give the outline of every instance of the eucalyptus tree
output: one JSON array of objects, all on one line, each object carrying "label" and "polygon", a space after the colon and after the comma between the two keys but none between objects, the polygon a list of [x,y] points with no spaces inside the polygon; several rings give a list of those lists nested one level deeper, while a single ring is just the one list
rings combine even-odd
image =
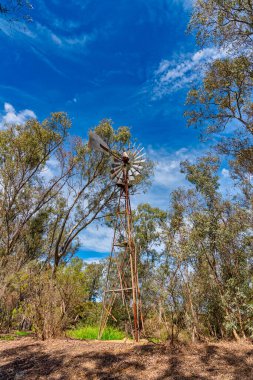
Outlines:
[{"label": "eucalyptus tree", "polygon": [[[33,253],[30,249],[26,249],[28,243],[29,237],[36,233],[39,239],[46,228],[46,223],[48,219],[50,210],[50,202],[59,192],[66,181],[66,177],[70,174],[73,166],[73,162],[69,162],[57,178],[51,181],[47,185],[42,179],[42,174],[46,167],[46,164],[51,157],[61,150],[70,127],[70,122],[65,114],[54,114],[48,119],[41,123],[34,119],[27,121],[25,125],[9,125],[0,131],[0,200],[1,216],[0,221],[1,239],[0,246],[1,268],[5,270],[9,264],[9,269],[18,270],[26,261],[36,257],[39,249],[38,245]],[[36,225],[40,224],[40,228],[34,231]]]},{"label": "eucalyptus tree", "polygon": [[158,208],[153,207],[149,204],[139,204],[134,212],[134,225],[135,241],[138,254],[138,271],[141,284],[141,289],[143,297],[143,302],[144,314],[147,316],[154,312],[158,305],[160,297],[158,292],[163,290],[157,286],[156,279],[157,281],[156,274],[159,266],[161,253],[163,248],[163,227],[166,222],[167,216],[167,212]]},{"label": "eucalyptus tree", "polygon": [[234,50],[239,51],[243,48],[251,48],[253,40],[253,4],[252,0],[197,0],[194,4],[194,9],[189,28],[197,31],[197,37],[200,44],[211,42],[221,46],[225,46]]},{"label": "eucalyptus tree", "polygon": [[[70,258],[75,253],[78,246],[80,233],[92,223],[97,220],[101,221],[114,211],[117,190],[110,178],[111,163],[106,155],[99,152],[91,151],[86,140],[70,135],[71,122],[65,113],[55,113],[42,122],[32,119],[28,121],[23,125],[6,125],[0,132],[0,231],[1,235],[0,246],[0,263],[1,291],[0,298],[1,308],[4,308],[4,293],[9,291],[17,273],[21,270],[29,270],[29,262],[39,263],[38,267],[40,274],[35,274],[34,279],[41,293],[45,295],[41,287],[43,274],[49,282],[49,272],[52,277],[47,286],[52,290],[58,291],[57,274],[59,266]],[[111,121],[103,120],[95,129],[96,133],[101,136],[112,149],[120,149],[131,140],[131,135],[128,127],[119,127],[117,130],[113,129]],[[48,313],[52,315],[55,309],[55,301],[52,294],[51,300],[47,305]],[[149,173],[149,168],[139,181],[138,186],[144,186]],[[89,296],[93,299],[94,290]]]},{"label": "eucalyptus tree", "polygon": [[224,58],[214,60],[209,66],[204,76],[202,85],[194,87],[188,94],[187,102],[189,109],[185,112],[189,125],[204,127],[204,134],[213,133],[218,137],[218,152],[225,154],[230,154],[235,157],[236,164],[247,169],[249,173],[253,173],[253,122],[252,118],[253,70],[252,62],[253,34],[253,4],[251,0],[222,0],[197,0],[194,6],[189,28],[197,33],[198,42],[203,46],[212,46],[218,50],[222,49]]},{"label": "eucalyptus tree", "polygon": [[250,284],[251,280],[252,234],[250,227],[251,219],[247,209],[241,207],[239,203],[234,203],[228,200],[223,200],[219,190],[219,180],[217,173],[219,166],[218,159],[211,156],[201,158],[194,166],[187,161],[182,164],[182,169],[186,174],[187,179],[194,185],[199,206],[188,214],[188,220],[192,226],[188,239],[188,245],[189,253],[193,259],[194,277],[197,282],[198,294],[196,301],[198,305],[198,312],[203,313],[213,335],[220,337],[232,333],[236,339],[251,334],[252,325],[250,321],[252,317],[251,297]]},{"label": "eucalyptus tree", "polygon": [[[28,261],[39,257],[45,261],[53,264],[55,271],[61,260],[75,252],[80,232],[96,219],[107,207],[112,207],[116,188],[111,184],[108,174],[110,167],[107,156],[96,152],[91,152],[86,142],[79,138],[74,138],[69,135],[71,123],[66,114],[62,113],[55,113],[41,123],[36,120],[29,120],[23,125],[10,125],[0,131],[0,152],[1,156],[0,169],[0,198],[1,216],[0,220],[1,238],[0,246],[1,262],[1,268],[6,272],[7,267],[11,270],[18,270]],[[108,143],[120,145],[130,139],[130,132],[125,126],[114,131],[110,122],[105,120],[96,127],[96,132],[100,134]]]},{"label": "eucalyptus tree", "polygon": [[[220,153],[233,155],[238,163],[248,169],[249,172],[253,173],[253,127],[252,110],[253,106],[252,99],[253,80],[252,73],[252,64],[247,57],[236,57],[238,58],[218,60],[213,62],[203,80],[203,85],[190,91],[188,95],[187,102],[189,108],[185,113],[189,125],[203,127],[204,131],[203,135],[213,133],[221,135],[217,147]],[[225,134],[221,134],[226,130]]]}]

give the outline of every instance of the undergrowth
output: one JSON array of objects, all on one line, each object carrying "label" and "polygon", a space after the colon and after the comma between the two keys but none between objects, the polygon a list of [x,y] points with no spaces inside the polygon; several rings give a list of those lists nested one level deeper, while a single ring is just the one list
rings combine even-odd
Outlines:
[{"label": "undergrowth", "polygon": [[[97,339],[98,335],[99,328],[95,326],[84,326],[72,330],[68,330],[66,334],[70,338],[83,340],[86,339],[93,339],[91,340]],[[101,339],[104,340],[121,340],[125,338],[125,334],[121,331],[115,328],[111,327],[107,327],[104,331]]]},{"label": "undergrowth", "polygon": [[2,340],[9,341],[14,340],[18,337],[25,337],[30,335],[33,333],[30,331],[15,331],[8,334],[0,334],[0,340]]},{"label": "undergrowth", "polygon": [[3,334],[5,335],[0,335],[0,340],[9,341],[16,339],[15,338],[15,336],[7,334]]},{"label": "undergrowth", "polygon": [[16,331],[15,334],[17,336],[28,336],[32,334],[32,332],[28,331]]}]

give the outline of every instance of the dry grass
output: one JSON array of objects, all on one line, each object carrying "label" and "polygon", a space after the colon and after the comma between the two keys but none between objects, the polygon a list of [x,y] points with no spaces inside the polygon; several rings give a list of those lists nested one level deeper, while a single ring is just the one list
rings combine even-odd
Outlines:
[{"label": "dry grass", "polygon": [[163,345],[144,344],[138,345],[127,343],[80,341],[61,339],[43,342],[37,341],[30,337],[24,337],[14,341],[0,341],[0,380],[7,380],[43,380],[47,379],[52,380],[80,380],[84,379],[91,380],[116,380],[165,380],[169,379],[182,380],[249,380],[253,379],[253,345],[249,343],[230,343],[200,344],[188,346],[174,347]]}]

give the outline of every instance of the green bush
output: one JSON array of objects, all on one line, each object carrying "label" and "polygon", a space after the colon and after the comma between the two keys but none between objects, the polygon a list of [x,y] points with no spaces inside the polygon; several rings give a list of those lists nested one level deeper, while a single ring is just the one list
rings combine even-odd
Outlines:
[{"label": "green bush", "polygon": [[15,334],[17,336],[28,336],[32,334],[32,332],[28,331],[16,331]]},{"label": "green bush", "polygon": [[12,335],[0,335],[0,340],[9,341],[15,340],[15,337]]},{"label": "green bush", "polygon": [[[83,326],[85,327],[80,327],[72,330],[68,330],[66,335],[71,338],[76,339],[84,340],[87,339],[97,339],[98,335],[99,328],[95,326]],[[101,339],[104,340],[121,340],[125,338],[125,334],[121,331],[115,328],[111,327],[107,327],[104,331]]]}]

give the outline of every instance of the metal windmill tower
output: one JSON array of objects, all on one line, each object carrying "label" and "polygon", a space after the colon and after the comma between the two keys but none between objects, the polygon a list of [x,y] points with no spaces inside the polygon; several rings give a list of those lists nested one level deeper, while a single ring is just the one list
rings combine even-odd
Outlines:
[{"label": "metal windmill tower", "polygon": [[134,180],[141,174],[145,161],[145,155],[139,147],[133,147],[121,152],[112,151],[109,147],[99,136],[90,131],[89,140],[89,145],[92,149],[109,154],[112,159],[111,177],[119,191],[118,201],[115,218],[114,233],[111,252],[108,268],[106,283],[103,299],[103,308],[101,318],[98,338],[100,339],[106,326],[109,317],[116,320],[112,313],[113,304],[119,296],[127,313],[132,335],[135,341],[139,342],[140,336],[140,331],[143,330],[143,323],[137,264],[137,254],[133,236],[133,225],[130,198],[130,190],[134,184]]}]

